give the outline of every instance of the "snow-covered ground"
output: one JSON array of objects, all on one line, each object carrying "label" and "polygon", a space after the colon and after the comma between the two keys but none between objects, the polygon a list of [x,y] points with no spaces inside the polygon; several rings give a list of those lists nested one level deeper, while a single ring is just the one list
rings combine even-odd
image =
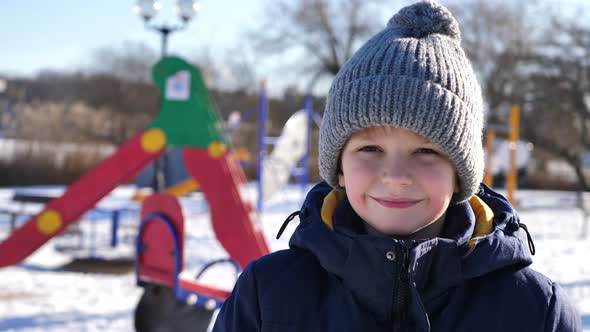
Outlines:
[{"label": "snow-covered ground", "polygon": [[[58,268],[71,260],[71,256],[91,256],[113,258],[128,258],[133,256],[133,233],[137,220],[137,204],[129,201],[134,189],[130,187],[120,187],[97,205],[102,210],[89,213],[80,223],[80,228],[86,235],[82,238],[65,238],[52,240],[19,266],[0,269],[0,331],[133,331],[133,311],[143,289],[136,286],[133,272],[126,272],[117,274],[66,272]],[[527,224],[534,239],[537,250],[533,267],[559,282],[577,305],[586,331],[590,331],[590,266],[586,260],[590,250],[590,235],[580,239],[580,231],[584,226],[582,213],[575,205],[575,194],[559,192],[520,191],[517,196],[522,207],[519,212],[522,221]],[[186,219],[186,232],[185,265],[186,273],[196,273],[203,264],[216,258],[226,257],[225,251],[215,241],[208,220],[207,206],[200,194],[181,199]],[[304,194],[298,187],[290,187],[268,202],[261,217],[267,239],[274,251],[287,247],[288,238],[297,225],[297,218],[290,224],[280,240],[275,240],[275,236],[284,219],[292,212],[298,210]],[[34,213],[41,207],[33,204],[18,207],[9,201],[16,189],[22,192],[24,188],[0,190],[0,209],[12,210],[24,213]],[[115,250],[110,247],[110,211],[123,208],[127,209],[121,216],[122,229],[119,234],[119,243]],[[205,281],[229,289],[233,286],[234,276],[230,273],[220,273],[222,267],[217,271],[213,270],[205,275]],[[0,241],[8,234],[9,216],[0,214]],[[59,194],[62,188],[25,188],[35,192]],[[56,246],[73,247],[82,243],[82,249],[65,253],[56,252]],[[253,195],[252,190],[248,188],[245,195]]]}]

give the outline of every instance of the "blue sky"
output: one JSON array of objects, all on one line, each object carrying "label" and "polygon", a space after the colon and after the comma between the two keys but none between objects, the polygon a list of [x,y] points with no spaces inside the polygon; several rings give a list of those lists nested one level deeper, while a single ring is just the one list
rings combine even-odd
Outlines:
[{"label": "blue sky", "polygon": [[[161,39],[159,35],[145,28],[142,19],[131,10],[136,0],[56,0],[52,1],[32,0],[1,0],[0,5],[0,72],[12,76],[30,76],[42,69],[69,70],[86,69],[92,61],[93,52],[102,48],[121,48],[126,41],[144,43],[159,52]],[[220,59],[244,45],[244,30],[257,27],[264,18],[264,7],[267,0],[201,0],[201,10],[190,23],[186,30],[171,35],[168,47],[169,53],[193,59],[205,50],[209,55],[216,56]],[[266,60],[256,59],[256,74],[259,79],[268,79],[270,88],[278,91],[291,80],[301,80],[301,86],[305,86],[303,80],[296,77],[297,71],[283,64],[290,61],[287,56]],[[174,13],[175,0],[161,0],[162,9],[155,19],[155,23],[179,23]],[[541,0],[546,4],[551,4],[561,9],[582,4],[589,0]],[[398,10],[400,5],[412,2],[411,0],[388,0],[394,10]],[[459,2],[463,0],[444,0],[444,2]],[[387,16],[384,12],[384,18],[380,18],[385,24]]]},{"label": "blue sky", "polygon": [[[46,1],[24,0],[3,0],[0,7],[0,72],[21,75],[31,75],[43,68],[58,69],[73,69],[86,63],[94,50],[105,47],[121,47],[125,41],[143,42],[159,52],[160,46],[160,36],[156,33],[145,29],[143,22],[132,10],[135,0],[97,0],[93,1],[67,0]],[[200,11],[190,23],[187,30],[173,34],[169,41],[169,52],[180,55],[192,54],[206,46],[212,54],[224,51],[240,41],[242,29],[255,25],[260,14],[263,10],[262,2],[257,0],[238,1],[234,0],[202,0]],[[162,10],[155,18],[155,22],[178,23],[174,13],[175,0],[161,0]]]}]

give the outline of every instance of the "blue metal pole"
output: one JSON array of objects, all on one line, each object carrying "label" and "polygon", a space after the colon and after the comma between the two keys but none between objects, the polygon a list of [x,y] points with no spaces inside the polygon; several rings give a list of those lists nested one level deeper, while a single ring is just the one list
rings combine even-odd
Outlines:
[{"label": "blue metal pole", "polygon": [[91,227],[91,240],[90,249],[91,257],[92,259],[97,258],[96,251],[96,223],[95,219],[90,219]]},{"label": "blue metal pole", "polygon": [[117,209],[117,210],[112,211],[112,230],[111,243],[111,247],[116,247],[118,243],[118,229],[120,214],[121,209]]},{"label": "blue metal pole", "polygon": [[260,89],[259,102],[258,141],[258,151],[257,174],[257,191],[258,195],[257,200],[257,211],[260,212],[262,211],[263,201],[263,164],[266,153],[266,146],[265,142],[266,130],[266,124],[268,108],[268,100],[266,90],[266,85],[264,81],[262,81]]}]

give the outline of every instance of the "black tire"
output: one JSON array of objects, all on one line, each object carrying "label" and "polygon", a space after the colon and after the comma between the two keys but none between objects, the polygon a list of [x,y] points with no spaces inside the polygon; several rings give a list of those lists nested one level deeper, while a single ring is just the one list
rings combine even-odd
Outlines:
[{"label": "black tire", "polygon": [[144,292],[138,303],[135,312],[134,320],[135,330],[138,332],[158,332],[187,331],[206,332],[211,320],[214,310],[209,310],[200,306],[192,306],[180,301],[174,296],[173,292],[170,288],[157,285],[151,285],[149,284],[144,286]]}]

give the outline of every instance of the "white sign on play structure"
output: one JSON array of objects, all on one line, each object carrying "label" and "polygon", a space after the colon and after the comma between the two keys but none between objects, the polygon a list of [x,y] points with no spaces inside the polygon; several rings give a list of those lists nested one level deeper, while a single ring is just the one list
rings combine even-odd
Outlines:
[{"label": "white sign on play structure", "polygon": [[304,110],[300,110],[292,115],[286,123],[282,131],[281,135],[278,139],[271,154],[265,161],[263,165],[263,201],[267,201],[277,192],[286,185],[290,175],[290,170],[294,168],[304,155],[307,147],[306,137],[306,133],[308,126],[308,118]]},{"label": "white sign on play structure", "polygon": [[181,101],[188,100],[190,96],[190,86],[191,76],[190,72],[185,70],[186,71],[180,71],[167,79],[165,89],[165,98],[169,100],[177,100]]}]

